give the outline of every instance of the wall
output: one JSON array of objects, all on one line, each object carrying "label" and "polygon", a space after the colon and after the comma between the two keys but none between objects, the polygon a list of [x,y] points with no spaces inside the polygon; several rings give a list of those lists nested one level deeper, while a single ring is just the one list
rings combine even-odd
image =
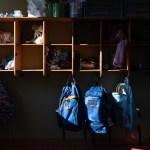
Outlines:
[{"label": "wall", "polygon": [[[67,82],[68,73],[56,72],[52,72],[49,77],[42,77],[42,72],[41,74],[37,73],[24,73],[23,76],[15,77],[10,73],[1,73],[0,79],[4,81],[8,84],[9,90],[17,107],[17,116],[14,122],[11,127],[12,137],[15,138],[62,138],[62,133],[57,124],[57,120],[55,111],[57,108],[59,98],[63,84]],[[142,115],[142,132],[144,137],[149,137],[150,130],[149,128],[150,124],[149,117],[150,110],[149,107],[149,100],[150,96],[149,93],[149,89],[150,77],[148,73],[136,72],[131,74],[130,78],[130,82],[133,88],[135,94],[136,102],[136,106],[141,109]],[[118,83],[123,81],[126,74],[122,73],[103,73],[102,81],[102,85],[106,88],[107,92],[115,91],[115,88]],[[77,81],[80,85],[83,94],[84,96],[85,91],[89,89],[90,86],[94,85],[97,78],[97,74],[93,73],[77,73],[76,76]],[[112,131],[113,137],[125,137],[125,130],[114,126]],[[8,127],[5,125],[0,125],[0,137],[8,137]],[[68,132],[67,135],[68,138],[83,138],[83,131],[76,133],[72,133]]]},{"label": "wall", "polygon": [[23,15],[26,16],[27,16],[27,0],[12,0],[14,1],[10,0],[4,0],[6,1],[0,0],[0,14],[1,12],[5,14],[6,12],[9,13],[13,13],[15,9],[16,10],[21,10]]},{"label": "wall", "polygon": [[[11,126],[10,132],[12,137],[15,138],[62,138],[62,133],[57,124],[57,120],[55,111],[57,107],[59,98],[63,84],[65,83],[69,73],[61,72],[56,72],[50,73],[50,77],[42,77],[42,73],[24,73],[24,76],[15,77],[10,73],[0,73],[0,80],[4,81],[8,84],[10,93],[12,96],[17,107],[17,117],[15,121]],[[150,134],[150,123],[149,116],[150,112],[149,105],[150,95],[149,93],[150,73],[146,72],[132,72],[130,78],[130,82],[133,88],[135,94],[136,102],[136,106],[141,109],[142,115],[142,131],[143,137],[150,137],[149,132]],[[108,72],[103,74],[102,79],[102,83],[105,88],[109,92],[115,91],[115,88],[118,83],[123,81],[126,74],[117,72],[118,73],[112,73]],[[26,1],[14,0],[15,1],[5,0],[5,4],[2,0],[0,2],[0,12],[11,12],[15,9],[21,9],[24,15],[26,12]],[[88,90],[90,86],[94,85],[96,78],[96,73],[77,73],[76,78],[81,87],[83,94]],[[9,134],[8,126],[0,124],[0,138],[8,138]],[[114,137],[125,137],[125,130],[118,127],[114,127],[112,133]],[[77,133],[73,133],[67,132],[67,138],[83,138],[83,131]]]}]

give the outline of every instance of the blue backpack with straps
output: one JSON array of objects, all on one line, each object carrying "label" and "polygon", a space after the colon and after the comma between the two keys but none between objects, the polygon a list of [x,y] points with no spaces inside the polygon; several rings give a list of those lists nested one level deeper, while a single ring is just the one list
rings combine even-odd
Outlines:
[{"label": "blue backpack with straps", "polygon": [[83,125],[83,109],[82,104],[83,102],[79,86],[77,84],[74,80],[73,82],[70,82],[63,86],[61,94],[59,101],[59,105],[56,111],[57,116],[58,120],[59,127],[65,130],[76,131],[82,129]]},{"label": "blue backpack with straps", "polygon": [[116,91],[114,92],[112,92],[113,99],[113,103],[112,104],[114,108],[115,112],[116,123],[117,123],[122,127],[129,129],[133,129],[135,126],[136,128],[139,123],[138,114],[136,110],[134,98],[132,89],[129,83],[129,81],[127,77],[126,77],[123,83],[119,83],[116,88]]},{"label": "blue backpack with straps", "polygon": [[91,87],[85,94],[85,98],[84,101],[86,108],[87,123],[94,133],[106,134],[108,130],[109,127],[112,126],[112,121],[110,117],[110,105],[107,96],[106,89],[101,86],[96,85],[96,86]]}]

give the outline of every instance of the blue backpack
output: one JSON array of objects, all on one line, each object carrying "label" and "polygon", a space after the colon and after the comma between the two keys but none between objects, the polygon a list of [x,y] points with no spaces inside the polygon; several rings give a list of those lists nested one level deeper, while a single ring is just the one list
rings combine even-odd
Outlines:
[{"label": "blue backpack", "polygon": [[82,103],[83,103],[80,90],[78,84],[77,86],[76,82],[70,82],[63,86],[61,94],[59,101],[59,105],[56,111],[58,120],[59,127],[65,130],[76,131],[82,129],[83,121]]},{"label": "blue backpack", "polygon": [[136,110],[134,99],[134,98],[131,86],[129,85],[129,81],[127,77],[126,77],[123,83],[119,83],[116,88],[116,92],[112,92],[113,99],[113,103],[112,103],[115,113],[115,117],[116,123],[120,125],[120,126],[128,129],[132,129],[138,125],[139,123],[138,114]]},{"label": "blue backpack", "polygon": [[92,86],[85,94],[85,98],[84,100],[86,108],[86,114],[87,122],[90,128],[95,133],[97,133],[106,134],[108,130],[109,126],[113,125],[112,124],[112,121],[110,117],[110,105],[107,96],[106,90],[101,86]]}]

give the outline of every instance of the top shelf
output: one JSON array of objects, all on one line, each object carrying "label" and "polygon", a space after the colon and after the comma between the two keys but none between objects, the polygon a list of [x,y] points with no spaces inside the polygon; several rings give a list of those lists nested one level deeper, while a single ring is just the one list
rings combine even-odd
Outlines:
[{"label": "top shelf", "polygon": [[144,16],[140,16],[142,17],[83,17],[79,18],[81,17],[77,18],[65,17],[13,17],[15,18],[11,17],[0,17],[0,22],[7,21],[20,21],[18,20],[23,21],[44,21],[42,20],[47,21],[57,21],[55,22],[59,21],[58,22],[60,21],[65,22],[78,21],[82,22],[80,21],[92,21],[96,20],[94,21],[101,20],[130,20],[128,19],[137,20],[149,20],[150,18],[150,17]]}]

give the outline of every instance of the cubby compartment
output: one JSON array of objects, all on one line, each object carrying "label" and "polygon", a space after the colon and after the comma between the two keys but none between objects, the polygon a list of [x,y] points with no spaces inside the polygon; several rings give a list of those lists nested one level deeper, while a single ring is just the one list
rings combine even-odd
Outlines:
[{"label": "cubby compartment", "polygon": [[149,71],[150,69],[150,59],[149,61],[150,55],[150,27],[149,29],[150,24],[150,20],[145,18],[141,19],[132,19],[131,22],[130,27],[131,25],[131,34],[130,51],[130,64],[131,70],[142,70]]},{"label": "cubby compartment", "polygon": [[150,46],[150,20],[148,19],[133,19],[131,22],[131,44],[137,44],[137,45],[141,44],[145,45],[143,44],[149,44]]},{"label": "cubby compartment", "polygon": [[128,46],[129,36],[129,24],[128,20],[124,19],[103,19],[102,26],[102,59],[103,57],[102,66],[103,70],[112,71],[121,71],[128,70],[128,58],[127,60],[129,48]]},{"label": "cubby compartment", "polygon": [[103,70],[112,71],[124,71],[128,69],[127,64],[127,53],[124,54],[124,58],[123,65],[122,67],[116,67],[113,63],[116,52],[116,50],[117,46],[115,45],[111,46],[103,46],[102,51],[103,49],[102,54],[102,59],[103,57],[102,66]]},{"label": "cubby compartment", "polygon": [[46,47],[46,68],[47,70],[56,71],[72,71],[72,46],[61,45],[49,46],[51,45],[47,46]]},{"label": "cubby compartment", "polygon": [[116,47],[116,46],[111,47],[109,46],[105,46],[104,48],[103,46],[102,59],[103,57],[102,66],[103,70],[111,70],[116,68],[113,66],[113,61],[115,53]]},{"label": "cubby compartment", "polygon": [[13,20],[9,19],[8,20],[4,19],[6,20],[0,20],[0,44],[13,44],[14,42],[14,24]]},{"label": "cubby compartment", "polygon": [[100,50],[99,46],[95,46],[83,45],[76,45],[74,49],[75,53],[74,58],[75,56],[75,68],[78,70],[82,71],[86,70],[91,71],[99,71],[100,55]]},{"label": "cubby compartment", "polygon": [[29,45],[19,45],[17,46],[16,57],[16,70],[19,71],[43,71],[44,64],[43,57],[43,46],[38,46],[40,45],[35,46]]},{"label": "cubby compartment", "polygon": [[131,53],[130,51],[131,56],[130,60],[131,66],[131,70],[143,70],[147,71],[145,70],[150,70],[150,58],[149,60],[150,56],[150,46],[132,46]]},{"label": "cubby compartment", "polygon": [[45,43],[48,44],[72,44],[72,19],[68,18],[69,19],[60,19],[62,18],[58,19],[57,18],[53,19],[48,19],[46,22],[45,35],[46,39]]},{"label": "cubby compartment", "polygon": [[[43,41],[44,39],[39,39],[38,41],[38,38],[43,36],[44,31],[43,30],[43,21],[36,19],[38,20],[34,20],[35,19],[31,20],[21,20],[19,24],[20,31],[21,33],[19,34],[21,34],[20,38],[21,38],[20,40],[21,44],[43,44]],[[42,40],[42,42],[40,41],[41,40]]]},{"label": "cubby compartment", "polygon": [[14,47],[9,45],[4,45],[6,46],[0,46],[0,72],[3,71],[13,71],[14,69]]},{"label": "cubby compartment", "polygon": [[122,39],[126,39],[124,38],[128,39],[128,20],[122,19],[103,19],[102,28],[102,44],[110,44],[108,45],[117,44],[119,42],[120,38]]},{"label": "cubby compartment", "polygon": [[78,19],[74,21],[73,29],[75,30],[73,31],[74,37],[74,43],[77,44],[98,44],[96,45],[100,44],[100,30],[101,22],[98,18],[98,20],[94,19]]}]

